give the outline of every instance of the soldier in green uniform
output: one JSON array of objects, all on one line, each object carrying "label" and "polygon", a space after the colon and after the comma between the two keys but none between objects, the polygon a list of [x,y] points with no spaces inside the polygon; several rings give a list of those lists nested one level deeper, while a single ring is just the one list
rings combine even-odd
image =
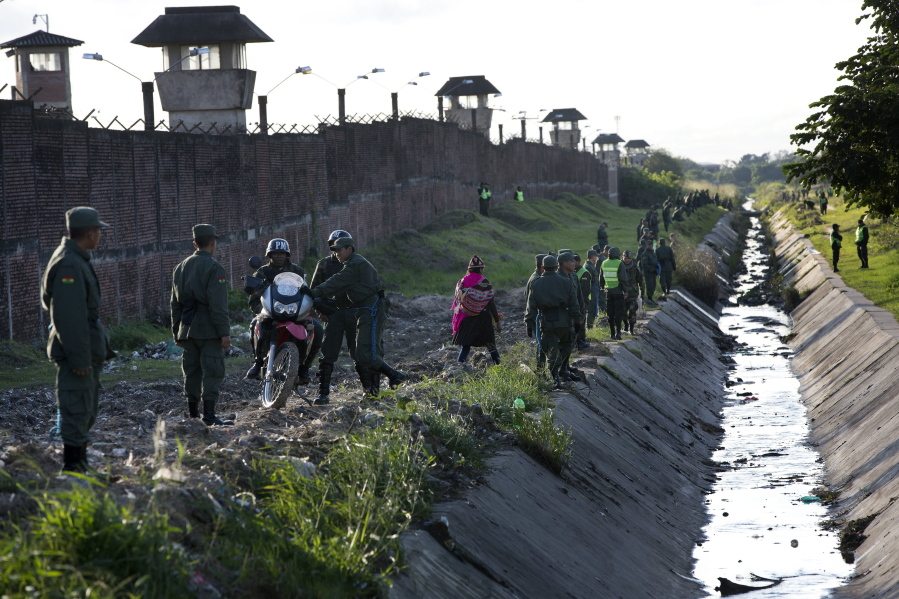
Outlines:
[{"label": "soldier in green uniform", "polygon": [[869,233],[868,228],[863,219],[858,219],[858,224],[855,235],[855,242],[857,249],[857,254],[861,263],[860,268],[865,269],[869,269],[868,260],[868,252],[867,248],[869,240]]},{"label": "soldier in green uniform", "polygon": [[559,275],[563,277],[567,277],[574,288],[578,307],[578,315],[572,319],[571,326],[573,327],[572,336],[572,346],[569,346],[567,352],[563,352],[563,357],[562,365],[559,372],[560,379],[564,380],[581,381],[575,368],[571,368],[569,363],[572,347],[577,338],[577,333],[580,329],[581,323],[580,319],[586,305],[583,298],[577,276],[575,270],[576,261],[574,252],[569,249],[560,249],[557,259],[559,264]]},{"label": "soldier in green uniform", "polygon": [[[530,276],[526,284],[525,301],[525,307],[527,307],[527,298],[529,297],[533,283],[542,276],[544,270],[543,265],[543,261],[547,254],[537,254],[535,257],[535,270]],[[546,355],[541,346],[538,343],[537,364],[538,368],[543,368],[546,362]]]},{"label": "soldier in green uniform", "polygon": [[642,243],[645,243],[644,250],[639,265],[645,284],[645,298],[648,305],[656,305],[653,297],[655,292],[658,270],[658,262],[655,252],[652,247],[652,239],[647,239]]},{"label": "soldier in green uniform", "polygon": [[[351,357],[355,355],[357,332],[357,314],[345,293],[342,297],[331,297],[329,304],[318,302],[319,310],[325,323],[324,337],[318,371],[320,386],[318,398],[313,403],[326,405],[329,401],[330,386],[333,370],[345,337],[348,351]],[[317,263],[310,285],[314,289],[342,270],[344,266],[337,257],[335,241],[340,238],[352,238],[347,231],[338,229],[332,232],[327,240],[331,254]],[[357,372],[364,386],[366,386],[368,374],[361,372],[357,366]]]},{"label": "soldier in green uniform", "polygon": [[630,250],[625,250],[623,254],[622,266],[627,274],[626,279],[620,282],[625,294],[625,304],[624,327],[625,332],[629,332],[635,335],[635,326],[637,319],[639,289],[637,282],[639,279],[639,272],[636,260],[634,260]]},{"label": "soldier in green uniform", "polygon": [[89,207],[75,207],[66,212],[66,225],[68,234],[53,253],[44,274],[41,286],[42,307],[49,312],[50,330],[46,353],[56,367],[56,392],[58,404],[58,419],[56,429],[63,439],[63,471],[83,472],[87,470],[87,448],[89,432],[95,422],[98,410],[99,376],[102,363],[113,356],[104,327],[100,321],[100,286],[92,265],[90,252],[98,247],[101,237],[101,229],[109,225],[99,220],[97,211]]},{"label": "soldier in green uniform", "polygon": [[583,264],[579,255],[575,253],[575,275],[578,283],[580,296],[583,300],[579,322],[576,332],[576,345],[579,350],[583,350],[589,347],[586,337],[586,328],[587,316],[592,299],[591,295],[593,284],[593,279],[590,270]]},{"label": "soldier in green uniform", "polygon": [[218,238],[212,224],[197,224],[192,229],[195,252],[175,267],[173,274],[171,308],[172,331],[176,343],[183,348],[182,367],[184,378],[184,392],[187,398],[190,418],[200,417],[200,399],[203,405],[202,421],[209,426],[233,425],[233,419],[222,419],[216,416],[216,404],[225,371],[224,353],[230,346],[230,327],[228,305],[228,282],[224,268],[213,258]]},{"label": "soldier in green uniform", "polygon": [[543,261],[544,272],[533,284],[528,298],[525,319],[528,337],[533,337],[536,332],[538,343],[547,357],[551,375],[557,387],[561,384],[563,362],[566,355],[570,354],[573,341],[572,328],[580,313],[576,289],[568,276],[557,275],[558,261],[553,255],[547,255]]},{"label": "soldier in green uniform", "polygon": [[667,297],[671,289],[673,274],[676,270],[676,264],[675,255],[672,249],[667,244],[665,239],[659,239],[659,246],[655,251],[660,270],[660,281],[664,295]]},{"label": "soldier in green uniform", "polygon": [[333,245],[337,258],[344,266],[341,270],[311,290],[314,298],[334,298],[347,300],[355,313],[357,330],[357,344],[354,357],[366,394],[377,395],[381,373],[388,377],[391,387],[395,387],[407,378],[405,374],[394,369],[383,360],[381,353],[381,337],[386,310],[383,288],[376,269],[363,257],[355,252],[355,241],[350,237],[340,237]]}]

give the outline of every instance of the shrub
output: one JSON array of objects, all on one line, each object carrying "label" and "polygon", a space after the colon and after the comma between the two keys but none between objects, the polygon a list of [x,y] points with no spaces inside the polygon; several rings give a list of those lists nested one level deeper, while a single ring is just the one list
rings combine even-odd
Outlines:
[{"label": "shrub", "polygon": [[717,274],[717,264],[714,255],[709,251],[701,248],[696,249],[679,248],[677,252],[677,270],[675,274],[675,282],[710,307],[714,307],[719,298],[719,280]]},{"label": "shrub", "polygon": [[782,288],[780,293],[784,303],[784,310],[789,313],[793,311],[801,302],[802,298],[797,289],[794,286],[790,285]]}]

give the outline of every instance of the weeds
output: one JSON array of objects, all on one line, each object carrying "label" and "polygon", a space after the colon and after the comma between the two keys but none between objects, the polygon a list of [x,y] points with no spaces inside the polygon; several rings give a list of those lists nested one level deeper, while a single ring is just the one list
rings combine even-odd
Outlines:
[{"label": "weeds", "polygon": [[167,328],[143,321],[135,321],[112,326],[108,329],[110,344],[115,351],[128,351],[140,349],[145,345],[151,343],[157,343],[164,340],[168,340],[171,336],[171,331]]},{"label": "weeds", "polygon": [[681,247],[677,250],[677,262],[678,268],[675,274],[675,283],[684,288],[707,305],[714,307],[719,297],[719,281],[717,275],[717,266],[713,254],[706,250]]}]

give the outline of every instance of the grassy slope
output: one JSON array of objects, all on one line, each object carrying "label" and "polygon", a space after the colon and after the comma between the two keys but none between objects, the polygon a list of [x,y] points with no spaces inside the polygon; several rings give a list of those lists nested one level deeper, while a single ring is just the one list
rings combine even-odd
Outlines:
[{"label": "grassy slope", "polygon": [[[866,211],[860,207],[847,208],[841,197],[829,198],[828,215],[822,215],[816,210],[810,211],[791,203],[787,205],[787,216],[794,225],[809,237],[816,249],[830,259],[831,253],[828,234],[832,223],[839,224],[844,237],[840,263],[840,275],[847,284],[856,289],[877,305],[889,311],[899,320],[899,242],[899,225],[886,223],[870,217],[867,221],[869,227],[870,239],[868,247],[870,268],[866,270],[859,269],[859,261],[855,253],[854,238],[857,221]],[[760,192],[759,199],[763,206],[769,206],[775,210],[783,206],[777,199],[782,188],[770,186]]]}]

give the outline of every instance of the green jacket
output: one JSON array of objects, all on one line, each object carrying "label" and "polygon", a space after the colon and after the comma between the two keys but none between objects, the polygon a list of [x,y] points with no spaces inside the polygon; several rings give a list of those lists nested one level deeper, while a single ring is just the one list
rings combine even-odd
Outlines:
[{"label": "green jacket", "polygon": [[630,299],[636,299],[639,293],[638,286],[639,271],[636,260],[631,259],[630,264],[622,260],[621,266],[626,274],[623,280],[620,280],[620,286]]},{"label": "green jacket", "polygon": [[661,270],[667,272],[676,270],[676,266],[675,255],[672,249],[667,245],[665,246],[661,246],[655,250],[656,259],[661,268]]},{"label": "green jacket", "polygon": [[[310,283],[310,288],[313,289],[320,285],[343,269],[343,265],[337,258],[332,254],[318,261]],[[336,300],[336,307],[339,309],[345,309],[351,307],[351,303],[345,294],[344,296]]]},{"label": "green jacket", "polygon": [[305,277],[305,271],[301,266],[287,261],[283,267],[279,268],[275,267],[271,262],[260,267],[252,276],[263,279],[267,282],[258,293],[255,293],[250,296],[248,302],[251,309],[256,314],[260,313],[262,307],[261,300],[261,295],[265,288],[272,283],[277,275],[286,272],[291,272],[299,275]]},{"label": "green jacket", "polygon": [[43,308],[50,313],[50,331],[47,346],[47,356],[54,362],[66,362],[70,368],[89,368],[113,356],[105,329],[99,319],[101,294],[98,280],[90,262],[91,256],[87,251],[83,250],[72,239],[64,238],[49,260],[41,285],[41,299]]},{"label": "green jacket", "polygon": [[525,314],[525,321],[532,325],[536,322],[538,311],[541,317],[541,326],[545,328],[567,328],[580,318],[580,310],[577,297],[577,287],[567,274],[561,275],[554,271],[549,271],[542,274],[532,285],[527,300],[527,308]]},{"label": "green jacket", "polygon": [[354,252],[350,259],[345,262],[342,269],[320,284],[316,285],[312,290],[313,297],[327,298],[334,297],[339,302],[345,300],[353,307],[372,306],[382,288],[381,282],[377,272],[373,265],[360,255]]},{"label": "green jacket", "polygon": [[231,335],[228,305],[228,282],[224,268],[207,251],[197,251],[177,265],[173,273],[171,301],[171,314],[173,335],[178,341],[189,338],[198,339],[215,339]]}]

